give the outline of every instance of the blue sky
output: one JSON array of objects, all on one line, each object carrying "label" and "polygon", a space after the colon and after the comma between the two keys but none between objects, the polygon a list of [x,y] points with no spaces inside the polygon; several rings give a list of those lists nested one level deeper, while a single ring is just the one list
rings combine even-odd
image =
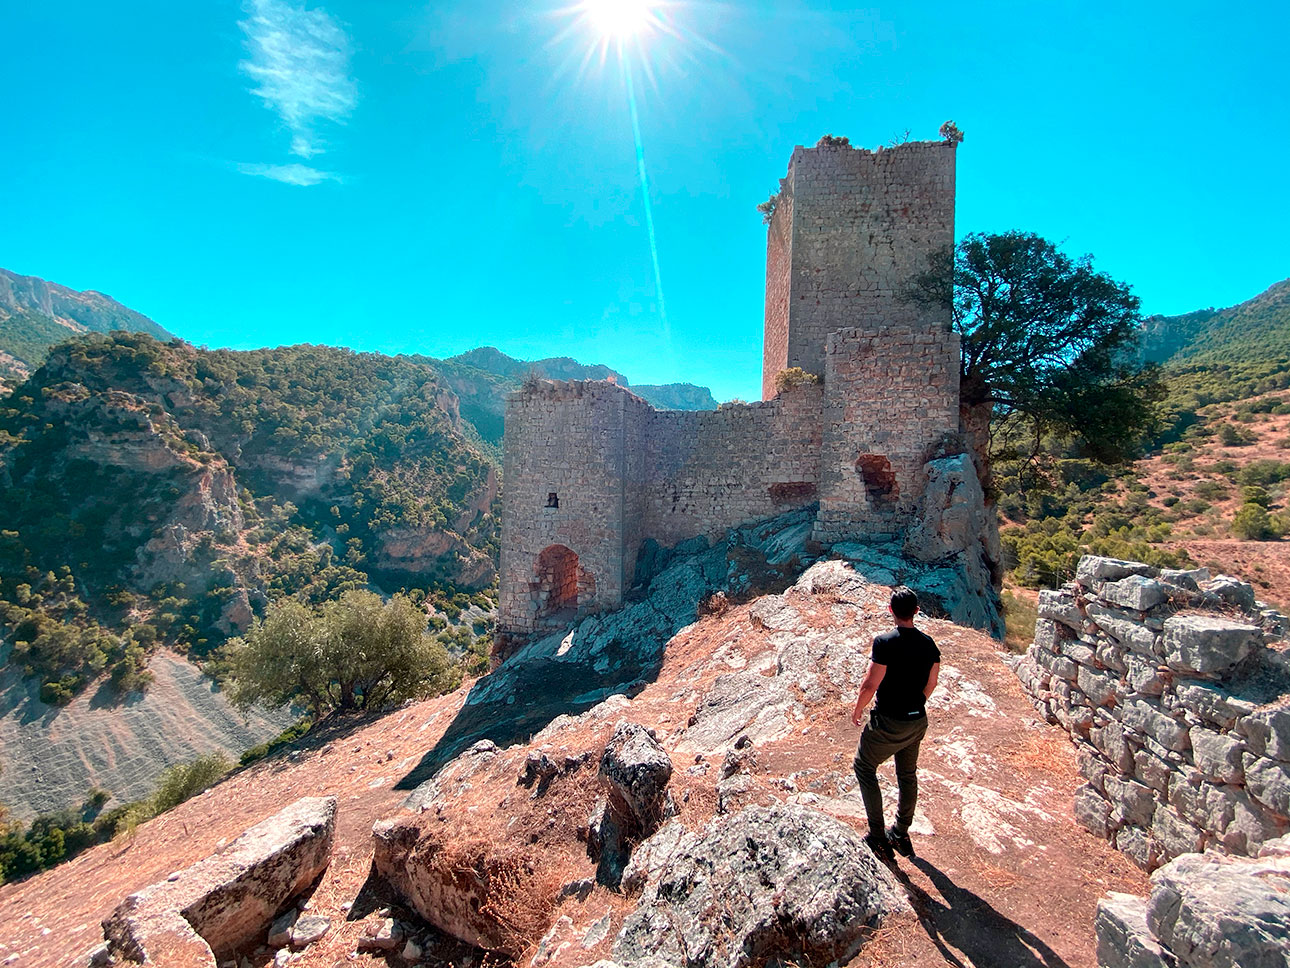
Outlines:
[{"label": "blue sky", "polygon": [[959,153],[958,233],[1018,228],[1042,233],[1135,287],[1147,312],[1175,313],[1242,301],[1290,274],[1289,73],[1284,65],[1290,5],[1271,3],[896,3],[861,9],[814,0],[665,4],[655,14],[670,25],[629,44],[667,318],[660,311],[623,74],[612,54],[601,64],[593,25],[561,3],[478,0],[410,4],[372,0],[100,3],[47,0],[4,9],[4,150],[0,152],[0,267],[110,294],[196,344],[245,348],[303,341],[442,356],[489,343],[519,357],[568,355],[617,367],[636,383],[690,381],[711,386],[719,398],[758,396],[766,233],[755,210],[783,173],[792,148],[833,132],[871,148],[904,134],[930,139],[949,117],[967,134]]}]

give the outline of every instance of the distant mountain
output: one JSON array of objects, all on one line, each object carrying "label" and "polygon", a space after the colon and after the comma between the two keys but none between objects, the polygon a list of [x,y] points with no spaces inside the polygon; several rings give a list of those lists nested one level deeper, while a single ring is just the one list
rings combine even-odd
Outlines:
[{"label": "distant mountain", "polygon": [[1218,310],[1211,308],[1177,316],[1153,316],[1145,320],[1142,353],[1147,361],[1180,365],[1190,365],[1268,362],[1283,363],[1290,362],[1290,278],[1275,284],[1258,296],[1229,308]]},{"label": "distant mountain", "polygon": [[25,276],[0,268],[0,377],[23,378],[43,362],[51,346],[76,334],[88,332],[106,333],[116,330],[145,333],[163,341],[174,337],[149,318],[121,304],[102,293],[91,290],[81,292],[32,276]]},{"label": "distant mountain", "polygon": [[[708,388],[686,383],[661,385],[631,385],[626,376],[603,365],[580,363],[568,357],[528,361],[513,358],[493,347],[481,347],[443,361],[439,366],[462,401],[462,416],[476,425],[483,439],[495,445],[501,442],[501,419],[504,408],[504,395],[488,401],[479,400],[469,404],[470,388],[460,383],[474,379],[473,372],[481,370],[505,381],[507,390],[513,389],[531,374],[554,380],[613,380],[660,409],[689,410],[716,409],[717,402]],[[487,402],[486,413],[479,410]]]}]

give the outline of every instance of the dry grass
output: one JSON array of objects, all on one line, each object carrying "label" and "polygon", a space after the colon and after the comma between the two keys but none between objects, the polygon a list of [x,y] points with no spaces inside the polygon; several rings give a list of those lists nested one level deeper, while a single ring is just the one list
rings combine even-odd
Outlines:
[{"label": "dry grass", "polygon": [[1023,733],[1017,742],[1003,747],[1000,751],[1001,757],[1012,766],[1049,775],[1070,772],[1075,768],[1073,751],[1065,734],[1050,730],[1036,730]]}]

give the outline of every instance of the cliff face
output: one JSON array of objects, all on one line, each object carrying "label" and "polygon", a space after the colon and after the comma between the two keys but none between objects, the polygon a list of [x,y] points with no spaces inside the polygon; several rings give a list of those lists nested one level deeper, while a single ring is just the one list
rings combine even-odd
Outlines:
[{"label": "cliff face", "polygon": [[160,339],[171,339],[171,335],[154,321],[101,293],[91,290],[81,292],[32,276],[24,276],[0,268],[0,374],[24,378],[43,361],[49,346],[78,333],[91,332],[106,333],[115,330],[145,333]]}]

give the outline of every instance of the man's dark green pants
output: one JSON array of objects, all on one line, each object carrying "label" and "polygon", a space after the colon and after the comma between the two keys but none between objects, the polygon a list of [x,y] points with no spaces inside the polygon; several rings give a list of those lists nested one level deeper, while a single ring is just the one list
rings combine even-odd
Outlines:
[{"label": "man's dark green pants", "polygon": [[927,730],[928,721],[925,715],[913,720],[901,720],[883,715],[875,710],[864,728],[854,762],[854,769],[857,777],[871,832],[878,836],[885,833],[881,792],[877,777],[877,768],[888,759],[894,757],[898,790],[898,808],[895,826],[900,833],[907,833],[913,821],[917,799],[917,761],[921,742]]}]

